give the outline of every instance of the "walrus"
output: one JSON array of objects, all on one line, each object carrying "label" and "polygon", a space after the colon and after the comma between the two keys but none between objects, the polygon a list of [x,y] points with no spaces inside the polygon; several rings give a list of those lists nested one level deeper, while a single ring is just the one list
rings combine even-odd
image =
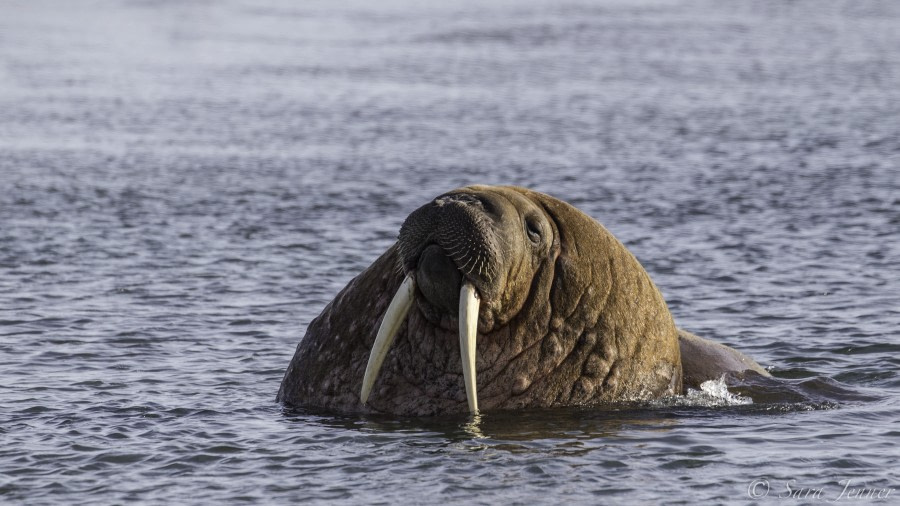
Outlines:
[{"label": "walrus", "polygon": [[290,406],[327,409],[331,411],[421,416],[512,409],[599,405],[624,401],[643,401],[682,394],[686,389],[729,372],[751,371],[768,375],[756,362],[737,351],[678,329],[661,293],[637,259],[595,219],[557,198],[521,187],[477,185],[457,189],[439,196],[410,214],[401,227],[397,242],[347,285],[309,326],[285,373],[276,400]]}]

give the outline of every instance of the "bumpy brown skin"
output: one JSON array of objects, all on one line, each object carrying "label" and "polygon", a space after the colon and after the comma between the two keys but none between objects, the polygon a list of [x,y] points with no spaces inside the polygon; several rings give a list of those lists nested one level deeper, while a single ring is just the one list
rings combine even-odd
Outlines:
[{"label": "bumpy brown skin", "polygon": [[[599,404],[624,400],[644,400],[682,393],[682,371],[678,332],[662,296],[634,256],[599,223],[565,202],[524,188],[475,186],[453,191],[414,212],[403,229],[434,223],[434,228],[444,227],[442,206],[477,217],[483,208],[494,224],[478,233],[497,236],[486,241],[495,245],[487,275],[465,269],[465,259],[454,259],[462,274],[482,295],[476,358],[479,406],[483,410]],[[398,332],[366,406],[359,399],[364,370],[383,315],[407,272],[412,274],[427,240],[424,233],[401,232],[401,243],[390,248],[368,268],[348,284],[310,325],[286,372],[277,399],[288,405],[322,408],[344,412],[380,412],[413,416],[467,412],[456,316],[448,309],[443,289],[458,289],[458,281],[421,279],[411,311]],[[525,217],[540,231],[540,240],[529,243]]]}]

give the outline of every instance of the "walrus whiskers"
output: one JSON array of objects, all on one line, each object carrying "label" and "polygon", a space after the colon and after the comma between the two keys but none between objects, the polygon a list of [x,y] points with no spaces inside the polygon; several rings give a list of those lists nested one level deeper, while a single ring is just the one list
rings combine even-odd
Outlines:
[{"label": "walrus whiskers", "polygon": [[408,275],[403,282],[389,305],[379,329],[369,357],[364,375],[360,398],[363,404],[366,403],[379,373],[385,357],[388,352],[396,334],[406,317],[411,307],[415,290],[415,283],[414,276]]}]

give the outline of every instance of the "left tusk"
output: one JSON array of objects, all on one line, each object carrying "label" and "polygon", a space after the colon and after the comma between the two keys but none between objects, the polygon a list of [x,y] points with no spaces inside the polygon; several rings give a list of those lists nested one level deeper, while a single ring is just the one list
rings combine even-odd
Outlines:
[{"label": "left tusk", "polygon": [[472,414],[478,414],[477,387],[477,373],[475,365],[475,357],[478,316],[480,302],[475,288],[468,282],[464,282],[460,292],[459,315],[459,323],[461,358],[463,369],[464,381],[469,409]]},{"label": "left tusk", "polygon": [[412,304],[415,287],[415,281],[413,275],[408,275],[403,282],[389,305],[377,334],[375,341],[372,347],[364,375],[360,396],[362,403],[366,403],[388,352],[396,334],[406,317]]}]

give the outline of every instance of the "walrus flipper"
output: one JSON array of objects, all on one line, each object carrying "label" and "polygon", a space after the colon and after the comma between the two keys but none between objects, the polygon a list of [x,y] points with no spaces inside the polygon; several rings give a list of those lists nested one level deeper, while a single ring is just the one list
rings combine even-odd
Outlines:
[{"label": "walrus flipper", "polygon": [[678,333],[681,356],[683,379],[683,388],[699,389],[701,384],[705,381],[718,379],[727,373],[741,373],[747,371],[751,371],[767,377],[771,375],[755,361],[746,355],[732,348],[695,335],[682,329],[678,329]]}]

